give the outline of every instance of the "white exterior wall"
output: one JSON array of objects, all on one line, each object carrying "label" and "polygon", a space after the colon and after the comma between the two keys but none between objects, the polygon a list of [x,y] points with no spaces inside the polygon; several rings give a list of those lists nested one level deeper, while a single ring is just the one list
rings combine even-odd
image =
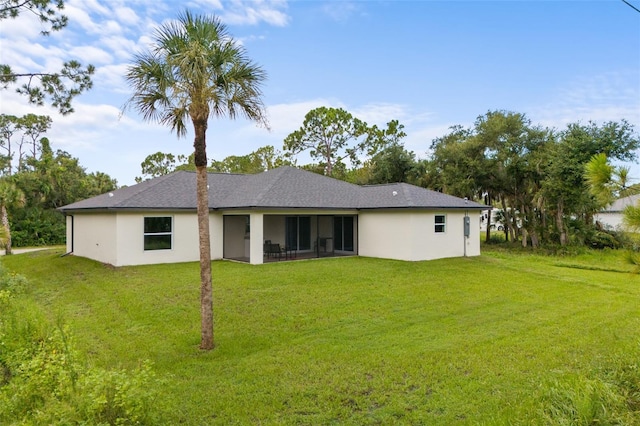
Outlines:
[{"label": "white exterior wall", "polygon": [[[475,210],[468,212],[471,222],[469,239],[463,236],[464,211],[422,211],[418,210],[376,211],[296,211],[237,212],[236,214],[250,214],[251,238],[247,246],[252,264],[260,264],[263,260],[262,252],[264,239],[268,239],[263,230],[276,224],[266,222],[281,221],[284,235],[284,215],[308,215],[312,217],[312,242],[316,237],[315,215],[356,215],[355,240],[356,252],[363,256],[413,261],[428,260],[447,257],[472,256],[480,255],[479,216]],[[85,213],[73,215],[73,248],[74,254],[117,266],[199,261],[197,215],[193,212],[170,212],[136,213],[119,212],[115,213]],[[173,217],[172,236],[172,249],[144,251],[144,217],[152,216]],[[217,212],[210,214],[211,259],[223,259],[224,213]],[[440,214],[446,215],[445,233],[436,233],[434,217]],[[71,218],[67,217],[67,251],[71,251]]]},{"label": "white exterior wall", "polygon": [[[479,224],[479,215],[474,211],[468,213],[471,221],[469,238],[465,238],[463,224],[465,213],[460,211],[389,211],[385,212],[377,211],[360,212],[358,221],[359,225],[359,254],[364,256],[412,261],[430,260],[440,258],[465,256],[476,256],[480,254]],[[445,233],[435,233],[435,215],[445,215]]]},{"label": "white exterior wall", "polygon": [[[117,266],[186,262],[199,261],[198,231],[197,216],[192,212],[170,212],[136,213],[119,212],[111,213],[73,214],[73,233],[74,237],[73,248],[74,255],[85,257]],[[153,216],[172,217],[172,248],[168,250],[144,250],[144,218]],[[210,214],[211,259],[222,259],[222,246],[223,224],[222,214]],[[71,249],[71,218],[67,217],[67,251]]]},{"label": "white exterior wall", "polygon": [[[113,237],[117,234],[117,218],[115,214],[109,213],[90,213],[88,214],[78,214],[74,215],[73,224],[73,230],[70,229],[71,225],[71,218],[67,217],[67,251],[70,252],[72,244],[74,254],[80,256],[96,260],[105,263],[117,265],[117,239]],[[73,235],[73,242],[71,242],[71,235]]]},{"label": "white exterior wall", "polygon": [[623,214],[620,212],[608,213],[610,212],[602,212],[594,215],[594,220],[599,222],[606,227],[610,227],[613,229],[624,229],[623,222]]},{"label": "white exterior wall", "polygon": [[[212,260],[219,260],[223,258],[223,251],[224,221],[223,214],[219,212],[214,213],[210,213],[209,218],[210,241],[211,255]],[[195,260],[199,260],[199,253],[198,256]],[[197,218],[196,220],[196,230],[197,228]]]}]

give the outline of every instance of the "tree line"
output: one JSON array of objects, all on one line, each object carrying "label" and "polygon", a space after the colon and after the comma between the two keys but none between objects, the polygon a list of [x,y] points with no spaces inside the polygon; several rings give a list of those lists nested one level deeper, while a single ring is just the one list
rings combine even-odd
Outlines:
[{"label": "tree line", "polygon": [[52,149],[50,141],[44,136],[51,125],[51,119],[47,116],[39,116],[31,114],[20,117],[4,114],[0,114],[0,185],[0,219],[4,229],[3,235],[5,249],[10,253],[12,246],[33,246],[63,244],[65,240],[65,223],[63,215],[56,210],[58,207],[113,190],[117,187],[117,181],[104,173],[98,172],[88,173],[72,155],[65,151]]},{"label": "tree line", "polygon": [[[587,166],[597,155],[606,161],[635,161],[640,142],[633,126],[624,120],[602,123],[570,123],[563,129],[553,129],[534,124],[525,114],[502,110],[490,111],[478,117],[472,127],[452,126],[448,133],[431,141],[427,158],[420,159],[403,145],[404,126],[396,120],[389,121],[386,128],[371,126],[342,109],[321,107],[309,112],[300,128],[286,137],[281,151],[272,146],[266,146],[244,156],[230,156],[222,160],[213,160],[208,167],[209,171],[229,173],[256,173],[284,165],[297,165],[296,155],[305,151],[318,162],[299,166],[311,171],[358,184],[377,184],[395,182],[405,182],[461,197],[466,197],[500,209],[504,217],[506,238],[536,247],[546,243],[563,245],[589,243],[596,233],[602,232],[593,221],[594,214],[613,200],[610,193],[603,203],[602,188],[599,196],[587,174]],[[141,165],[146,178],[158,176],[179,169],[189,169],[188,157],[177,163],[173,155],[160,153],[149,155]],[[487,238],[490,238],[491,224],[487,222]],[[621,192],[629,185],[617,184]],[[628,177],[622,172],[626,183]]]}]

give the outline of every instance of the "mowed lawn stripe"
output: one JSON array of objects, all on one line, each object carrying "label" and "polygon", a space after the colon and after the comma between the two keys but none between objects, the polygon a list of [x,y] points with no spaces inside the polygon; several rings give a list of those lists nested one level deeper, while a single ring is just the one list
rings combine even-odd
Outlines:
[{"label": "mowed lawn stripe", "polygon": [[[478,257],[415,263],[363,258],[345,258],[281,263],[256,266],[227,262],[213,263],[216,350],[208,353],[199,352],[199,291],[197,263],[115,268],[49,251],[3,258],[7,267],[28,276],[34,287],[31,294],[53,318],[64,317],[89,361],[107,367],[133,367],[146,358],[154,362],[154,369],[164,380],[159,403],[168,422],[191,424],[385,424],[396,422],[409,424],[494,423],[544,421],[547,384],[571,375],[593,379],[612,356],[638,356],[640,278],[634,274],[557,266],[558,258],[494,252]],[[615,252],[561,260],[577,266],[598,263],[607,268],[625,271],[626,265]]]}]

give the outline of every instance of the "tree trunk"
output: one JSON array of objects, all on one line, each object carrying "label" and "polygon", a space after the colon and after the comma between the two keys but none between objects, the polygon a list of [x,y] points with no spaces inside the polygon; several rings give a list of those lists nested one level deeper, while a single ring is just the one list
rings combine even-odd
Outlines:
[{"label": "tree trunk", "polygon": [[[511,217],[509,209],[507,207],[504,197],[501,196],[500,201],[502,206],[502,210],[503,224],[505,236],[505,241],[509,242],[509,236],[514,234],[511,231]],[[513,242],[515,240],[512,238]]]},{"label": "tree trunk", "polygon": [[1,223],[5,230],[6,234],[5,250],[5,254],[8,255],[12,254],[12,244],[11,239],[10,226],[8,218],[8,215],[5,204],[0,207]]},{"label": "tree trunk", "polygon": [[539,240],[536,232],[534,231],[532,231],[530,236],[531,238],[531,242],[532,248],[536,249],[537,248],[539,247]]},{"label": "tree trunk", "polygon": [[561,246],[567,245],[568,241],[567,233],[565,228],[564,221],[564,216],[563,209],[564,211],[563,202],[561,198],[558,202],[556,216],[556,224],[559,234],[560,242]]},{"label": "tree trunk", "polygon": [[521,244],[522,242],[522,247],[525,248],[527,247],[528,233],[526,229],[524,228],[522,228],[522,239]]},{"label": "tree trunk", "polygon": [[194,145],[195,153],[194,157],[196,166],[197,208],[199,239],[201,292],[201,340],[200,349],[209,350],[214,349],[213,320],[213,301],[209,220],[209,206],[207,165],[205,131],[206,133],[206,120],[201,124],[194,119],[195,138]]},{"label": "tree trunk", "polygon": [[[491,233],[491,222],[492,210],[488,210],[486,228],[485,232],[486,232],[485,242],[486,241],[490,241]],[[487,194],[486,202],[489,207],[491,204],[491,198],[489,194]]]}]

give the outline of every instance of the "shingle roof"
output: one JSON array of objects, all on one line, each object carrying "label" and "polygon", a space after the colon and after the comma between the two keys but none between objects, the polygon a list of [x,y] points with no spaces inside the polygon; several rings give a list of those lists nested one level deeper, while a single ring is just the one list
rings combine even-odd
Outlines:
[{"label": "shingle roof", "polygon": [[[356,185],[292,167],[287,166],[252,175],[210,173],[208,177],[209,185],[209,206],[213,209],[255,208],[359,209],[402,208],[483,209],[487,206],[405,183],[365,186]],[[59,209],[64,212],[88,210],[147,210],[156,209],[165,210],[196,209],[196,176],[194,172],[179,171],[65,206]]]}]

